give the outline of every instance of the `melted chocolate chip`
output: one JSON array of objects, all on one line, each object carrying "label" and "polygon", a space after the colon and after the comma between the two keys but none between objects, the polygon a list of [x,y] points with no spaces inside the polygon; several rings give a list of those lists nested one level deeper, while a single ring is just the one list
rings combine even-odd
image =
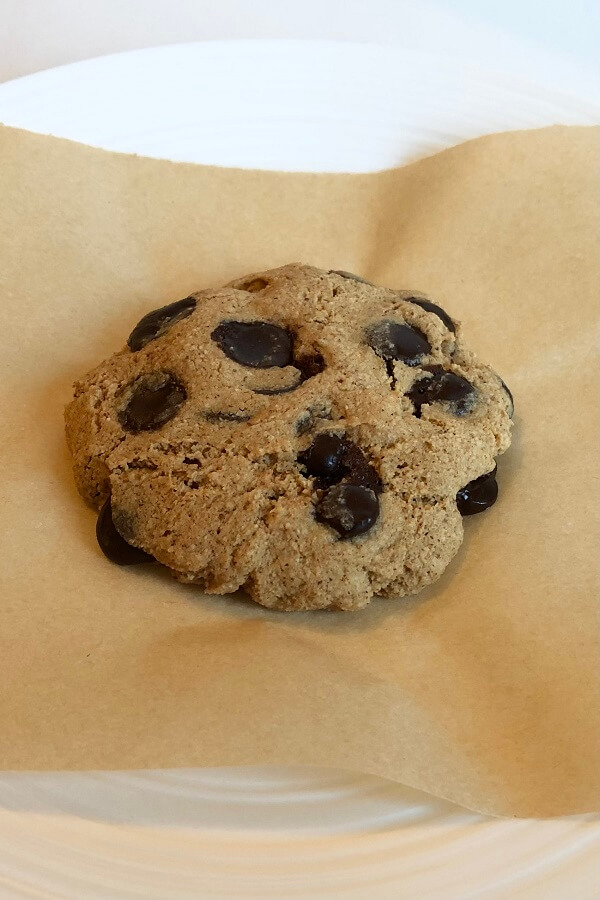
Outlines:
[{"label": "melted chocolate chip", "polygon": [[144,551],[128,543],[117,530],[114,524],[110,496],[101,508],[96,525],[96,534],[98,543],[105,556],[111,561],[120,565],[132,565],[153,562],[154,558]]},{"label": "melted chocolate chip", "polygon": [[457,507],[462,516],[467,516],[476,514],[484,511],[493,505],[496,501],[498,494],[498,487],[496,479],[497,465],[493,470],[470,482],[457,493],[456,498]]},{"label": "melted chocolate chip", "polygon": [[356,274],[343,270],[330,270],[328,274],[336,274],[343,278],[365,284],[369,285],[374,286],[374,283]]},{"label": "melted chocolate chip", "polygon": [[503,388],[506,393],[509,400],[509,416],[512,420],[514,413],[514,399],[512,393],[502,378],[498,376],[499,379]]},{"label": "melted chocolate chip", "polygon": [[407,393],[414,405],[416,417],[420,417],[422,405],[437,402],[445,402],[450,404],[455,415],[462,416],[469,412],[472,407],[475,390],[469,381],[453,372],[445,370],[438,366],[426,367],[433,374],[427,378],[422,378],[415,382]]},{"label": "melted chocolate chip", "polygon": [[196,307],[196,298],[188,297],[147,313],[141,320],[140,320],[131,333],[127,341],[129,348],[133,351],[138,351],[144,347],[150,342],[165,333],[175,324],[191,315]]},{"label": "melted chocolate chip", "polygon": [[376,493],[382,492],[382,485],[380,477],[361,449],[356,444],[344,437],[331,432],[322,432],[316,436],[309,449],[299,454],[298,459],[308,475],[317,478],[317,486],[323,488],[341,480],[345,482],[368,488]]},{"label": "melted chocolate chip", "polygon": [[155,372],[148,375],[143,375],[138,378],[130,385],[131,393],[126,406],[118,414],[119,422],[125,430],[134,433],[142,431],[157,429],[175,416],[186,398],[186,391],[183,385],[171,374],[164,372]]},{"label": "melted chocolate chip", "polygon": [[361,486],[347,483],[343,483],[330,488],[316,506],[315,512],[317,520],[335,529],[344,540],[363,534],[371,529],[377,521],[379,514],[379,502],[376,494],[368,488]]},{"label": "melted chocolate chip", "polygon": [[408,296],[407,301],[416,305],[428,312],[435,314],[452,333],[455,333],[456,328],[454,322],[445,310],[433,303],[427,300]]},{"label": "melted chocolate chip", "polygon": [[366,329],[367,342],[376,353],[387,362],[395,360],[399,360],[410,366],[418,365],[424,356],[430,353],[431,345],[423,333],[414,327],[387,320],[385,320]]},{"label": "melted chocolate chip", "polygon": [[242,365],[255,368],[282,367],[293,365],[293,336],[287,329],[265,322],[255,321],[249,322],[227,321],[217,326],[210,336],[229,358]]},{"label": "melted chocolate chip", "polygon": [[341,478],[344,473],[342,467],[342,458],[346,450],[346,442],[344,438],[334,433],[322,432],[316,436],[309,448],[305,451],[299,454],[298,459],[310,476],[325,477],[335,479]]}]

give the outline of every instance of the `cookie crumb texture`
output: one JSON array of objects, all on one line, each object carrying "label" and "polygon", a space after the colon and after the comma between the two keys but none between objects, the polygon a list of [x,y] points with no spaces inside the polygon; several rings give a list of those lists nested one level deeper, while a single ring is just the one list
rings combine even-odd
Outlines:
[{"label": "cookie crumb texture", "polygon": [[513,400],[503,380],[463,345],[461,325],[432,299],[413,292],[380,288],[351,273],[293,264],[234,281],[222,289],[201,291],[145,315],[132,331],[124,348],[76,383],[74,398],[66,410],[66,426],[77,486],[83,497],[101,511],[97,538],[106,555],[122,565],[154,559],[170,569],[179,581],[196,583],[209,593],[223,594],[243,588],[262,606],[287,610],[364,608],[375,594],[393,598],[415,592],[439,578],[463,541],[463,517],[488,508],[496,500],[495,459],[509,447]]}]

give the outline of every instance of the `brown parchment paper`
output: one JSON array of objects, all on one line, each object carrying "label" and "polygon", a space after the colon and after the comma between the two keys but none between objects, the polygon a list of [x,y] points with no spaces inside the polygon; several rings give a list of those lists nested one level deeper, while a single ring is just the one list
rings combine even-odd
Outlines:
[{"label": "brown parchment paper", "polygon": [[[397,170],[365,175],[284,174],[202,167],[108,153],[62,140],[0,128],[0,534],[0,766],[6,769],[92,769],[287,763],[343,767],[381,774],[491,814],[545,816],[591,810],[598,801],[597,509],[597,446],[598,136],[594,129],[555,128],[481,138]],[[94,543],[95,516],[74,491],[61,414],[73,379],[120,346],[141,314],[197,289],[291,261],[352,270],[383,284],[426,291],[465,323],[469,345],[500,372],[514,392],[517,412],[513,448],[499,461],[500,500],[492,512],[465,522],[465,545],[440,582],[416,598],[375,602],[362,613],[273,613],[239,598],[210,598],[154,569],[122,569],[108,564]]]}]

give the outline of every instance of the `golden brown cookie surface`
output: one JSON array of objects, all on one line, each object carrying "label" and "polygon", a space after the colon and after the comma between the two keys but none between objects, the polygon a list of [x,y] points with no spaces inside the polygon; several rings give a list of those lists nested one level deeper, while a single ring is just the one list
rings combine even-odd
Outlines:
[{"label": "golden brown cookie surface", "polygon": [[[207,592],[224,593],[244,587],[259,604],[280,609],[362,608],[375,593],[396,596],[414,592],[440,576],[462,543],[462,516],[486,508],[495,500],[493,472],[496,456],[509,447],[512,401],[501,379],[464,347],[460,325],[429,297],[380,288],[350,275],[293,264],[235,281],[224,288],[200,292],[145,316],[133,331],[126,346],[75,385],[75,397],[65,413],[77,487],[86,499],[100,508],[109,496],[113,522],[112,547],[119,538],[156,558],[183,581],[198,582]],[[102,522],[112,521],[107,506]]]}]

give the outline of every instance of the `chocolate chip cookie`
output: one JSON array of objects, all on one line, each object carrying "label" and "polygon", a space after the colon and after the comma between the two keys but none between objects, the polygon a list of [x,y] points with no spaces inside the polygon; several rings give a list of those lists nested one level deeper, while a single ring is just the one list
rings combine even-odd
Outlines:
[{"label": "chocolate chip cookie", "polygon": [[287,610],[364,607],[375,594],[399,598],[437,580],[457,551],[463,538],[463,517],[488,509],[498,497],[495,458],[509,447],[513,399],[503,380],[464,346],[460,323],[433,300],[415,292],[381,288],[352,273],[294,264],[235,280],[223,288],[203,290],[147,314],[134,327],[124,347],[75,384],[74,398],[66,410],[66,426],[77,486],[84,498],[100,510],[97,528],[99,547],[118,564],[161,563],[181,582],[194,582],[210,593],[223,594],[242,588],[262,606]]}]

